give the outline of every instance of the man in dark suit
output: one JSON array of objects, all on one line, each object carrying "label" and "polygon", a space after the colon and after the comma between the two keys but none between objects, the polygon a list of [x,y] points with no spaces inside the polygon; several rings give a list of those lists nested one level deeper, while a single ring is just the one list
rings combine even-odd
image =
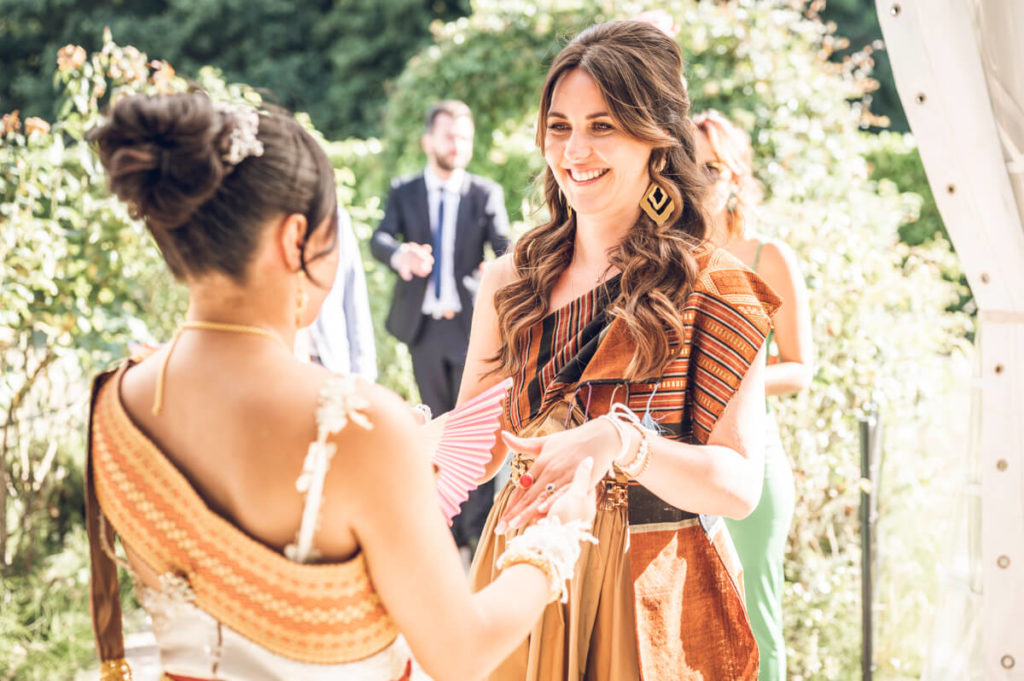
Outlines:
[{"label": "man in dark suit", "polygon": [[[385,328],[410,348],[416,380],[422,400],[437,415],[453,408],[458,395],[468,343],[476,285],[487,242],[499,256],[508,246],[508,222],[502,189],[496,182],[464,172],[472,154],[474,127],[470,109],[462,102],[447,99],[434,105],[427,111],[422,145],[428,161],[423,173],[393,181],[383,219],[372,237],[371,250],[375,258],[391,266],[399,275]],[[474,549],[493,499],[493,479],[472,493],[452,526],[458,545]]]}]

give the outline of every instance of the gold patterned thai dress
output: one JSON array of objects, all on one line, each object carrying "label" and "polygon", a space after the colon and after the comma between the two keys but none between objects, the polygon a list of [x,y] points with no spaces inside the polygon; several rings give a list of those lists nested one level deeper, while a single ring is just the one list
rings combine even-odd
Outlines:
[{"label": "gold patterned thai dress", "polygon": [[120,383],[128,363],[97,378],[93,392],[87,477],[87,516],[92,558],[92,611],[103,680],[129,678],[125,669],[116,565],[112,547],[115,530],[127,547],[162,579],[162,589],[148,588],[136,581],[139,600],[151,618],[165,680],[270,681],[407,681],[425,678],[373,588],[362,553],[342,563],[315,563],[314,539],[323,483],[333,446],[326,439],[350,422],[363,419],[350,377],[334,377],[326,383],[316,415],[319,436],[309,449],[298,485],[307,497],[297,541],[283,555],[256,541],[209,508],[183,474],[133,422],[119,399]]},{"label": "gold patterned thai dress", "polygon": [[[569,603],[551,603],[522,645],[489,677],[491,681],[677,681],[752,681],[757,678],[758,656],[742,600],[741,568],[723,523],[718,518],[702,516],[668,505],[644,487],[621,476],[604,479],[599,488],[599,507],[593,530],[599,545],[585,544],[572,581]],[[698,254],[700,272],[683,311],[684,337],[668,339],[676,355],[656,381],[632,384],[622,377],[634,349],[623,321],[609,318],[607,307],[619,294],[617,277],[547,315],[531,329],[524,348],[527,364],[515,377],[503,425],[521,435],[547,434],[608,412],[614,402],[622,402],[647,422],[655,422],[664,436],[688,443],[704,444],[767,336],[779,299],[758,276],[722,249]],[[478,590],[497,578],[496,561],[505,549],[506,538],[493,532],[519,477],[533,461],[518,452],[513,459],[513,477],[496,499],[471,570],[472,587]]]}]

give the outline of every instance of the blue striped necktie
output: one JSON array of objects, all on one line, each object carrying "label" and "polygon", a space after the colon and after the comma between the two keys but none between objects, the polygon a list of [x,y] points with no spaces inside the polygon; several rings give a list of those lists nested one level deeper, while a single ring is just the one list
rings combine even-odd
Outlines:
[{"label": "blue striped necktie", "polygon": [[436,227],[434,234],[433,253],[434,257],[433,280],[435,296],[439,301],[441,297],[441,270],[442,262],[444,206],[445,193],[443,187],[439,192],[439,197]]}]

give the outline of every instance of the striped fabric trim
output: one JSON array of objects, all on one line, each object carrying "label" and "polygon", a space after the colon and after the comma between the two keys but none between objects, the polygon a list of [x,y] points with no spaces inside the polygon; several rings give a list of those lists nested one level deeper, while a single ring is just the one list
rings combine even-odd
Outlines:
[{"label": "striped fabric trim", "polygon": [[249,537],[210,509],[182,474],[134,424],[120,403],[119,386],[124,366],[97,391],[91,436],[95,488],[100,506],[127,546],[158,574],[173,574],[185,578],[194,594],[196,605],[254,642],[284,657],[310,663],[337,664],[362,659],[382,650],[399,634],[372,586],[363,554],[337,564],[297,564]]},{"label": "striped fabric trim", "polygon": [[[618,295],[618,280],[611,287],[595,289],[546,317],[531,330],[526,351],[528,362],[515,380],[506,415],[507,424],[516,432],[557,401],[571,393],[590,418],[606,412],[613,402],[623,402],[639,414],[649,413],[668,437],[688,442],[705,443],[771,329],[771,317],[781,301],[759,277],[722,250],[703,254],[704,266],[682,311],[683,339],[669,337],[669,345],[679,353],[656,382],[636,383],[606,377],[615,374],[614,368],[590,366],[591,359],[602,352],[594,362],[624,369],[632,355],[632,342],[622,342],[624,322],[607,319],[604,312],[611,298]],[[602,342],[612,337],[621,344],[613,352],[603,351]],[[599,370],[600,380],[587,380]]]},{"label": "striped fabric trim", "polygon": [[610,300],[619,294],[618,275],[552,312],[528,331],[527,341],[521,350],[529,357],[522,370],[515,376],[511,394],[515,397],[505,402],[505,426],[517,432],[542,411],[551,405],[564,389],[568,389],[576,383],[599,344],[602,332],[607,327],[604,312]]}]

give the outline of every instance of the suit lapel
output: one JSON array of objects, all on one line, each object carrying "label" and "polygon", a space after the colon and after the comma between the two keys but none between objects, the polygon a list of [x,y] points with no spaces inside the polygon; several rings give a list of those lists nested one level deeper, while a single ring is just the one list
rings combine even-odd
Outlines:
[{"label": "suit lapel", "polygon": [[429,204],[425,179],[422,174],[412,181],[410,188],[410,198],[413,214],[420,218],[413,221],[412,228],[416,230],[416,234],[410,234],[409,239],[416,243],[429,244],[433,242],[431,227],[431,218],[429,214]]},{"label": "suit lapel", "polygon": [[472,225],[473,209],[471,202],[469,191],[471,185],[468,171],[464,175],[462,184],[460,188],[460,199],[456,223],[455,245],[454,252],[456,255],[462,252],[460,246],[466,235],[466,231]]}]

